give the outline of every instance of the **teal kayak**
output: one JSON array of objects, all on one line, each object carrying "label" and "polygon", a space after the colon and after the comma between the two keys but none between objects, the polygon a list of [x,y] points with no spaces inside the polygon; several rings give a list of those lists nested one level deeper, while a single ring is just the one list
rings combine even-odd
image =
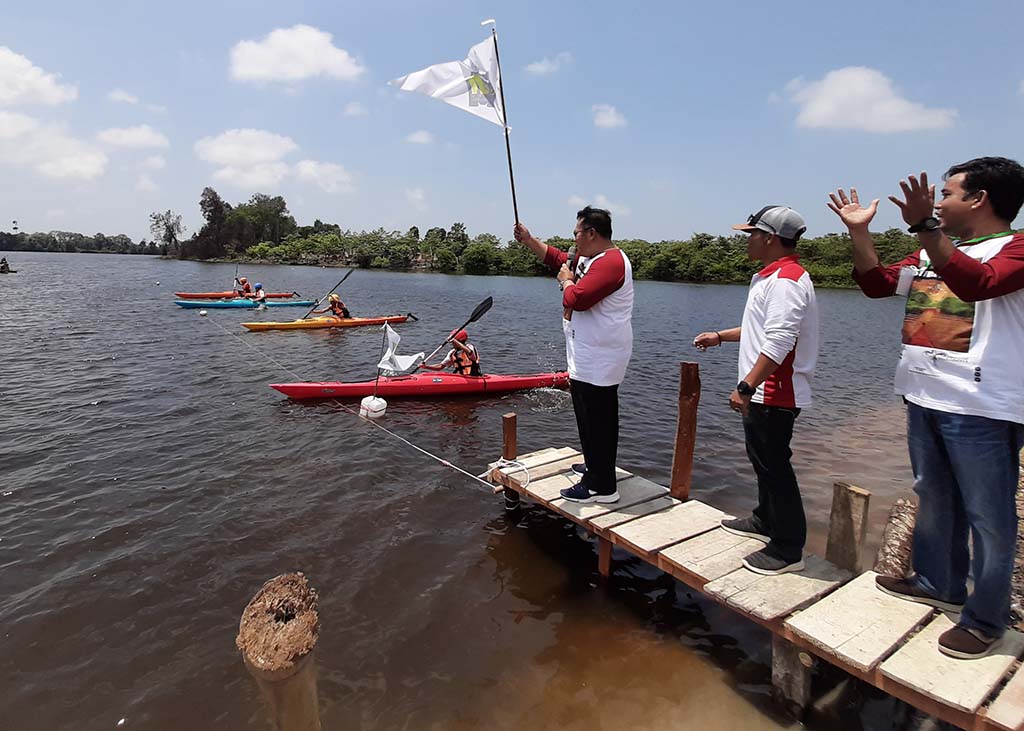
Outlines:
[{"label": "teal kayak", "polygon": [[[242,308],[255,309],[260,305],[251,299],[233,299],[231,300],[208,300],[204,301],[182,300],[175,300],[175,304],[183,308],[202,309],[225,308]],[[268,307],[282,307],[295,306],[314,307],[316,300],[267,301],[262,304]]]}]

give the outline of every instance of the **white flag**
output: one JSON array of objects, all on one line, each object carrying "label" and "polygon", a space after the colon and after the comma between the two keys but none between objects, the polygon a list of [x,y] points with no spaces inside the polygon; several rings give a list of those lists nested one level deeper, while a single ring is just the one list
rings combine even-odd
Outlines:
[{"label": "white flag", "polygon": [[489,38],[470,49],[468,57],[463,61],[446,62],[422,69],[390,82],[402,90],[419,92],[440,100],[471,113],[497,125],[505,127],[504,112],[501,105],[501,83],[493,39]]},{"label": "white flag", "polygon": [[397,348],[400,341],[400,335],[389,326],[386,322],[383,327],[386,333],[388,344],[385,352],[377,367],[384,375],[397,375],[410,371],[423,362],[425,356],[423,352],[410,356],[403,356],[397,355]]}]

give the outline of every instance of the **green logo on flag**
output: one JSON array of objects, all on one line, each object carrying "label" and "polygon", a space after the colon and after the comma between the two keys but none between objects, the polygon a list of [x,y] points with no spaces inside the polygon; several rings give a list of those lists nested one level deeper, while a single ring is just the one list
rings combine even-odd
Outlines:
[{"label": "green logo on flag", "polygon": [[479,73],[473,73],[466,81],[468,89],[470,106],[484,106],[495,107],[495,92],[493,87],[489,81]]}]

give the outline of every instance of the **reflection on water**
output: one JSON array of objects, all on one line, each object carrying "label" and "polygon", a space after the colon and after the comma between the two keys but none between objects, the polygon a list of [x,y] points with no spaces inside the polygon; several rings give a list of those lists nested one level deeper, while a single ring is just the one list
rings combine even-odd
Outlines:
[{"label": "reflection on water", "polygon": [[[498,497],[390,438],[336,403],[292,403],[266,387],[270,381],[371,378],[381,343],[378,330],[247,333],[239,326],[255,313],[226,310],[202,316],[173,307],[171,289],[209,290],[231,281],[235,267],[117,256],[18,254],[19,275],[0,282],[0,414],[0,623],[3,629],[0,708],[7,727],[22,729],[110,729],[118,720],[147,729],[264,728],[258,697],[232,644],[241,610],[264,579],[286,570],[304,570],[321,593],[320,692],[325,728],[715,728],[786,728],[769,699],[768,635],[647,566],[618,554],[612,582],[599,586],[593,545],[571,525],[539,511],[527,511],[520,526],[506,524]],[[697,331],[739,323],[745,288],[638,283],[634,359],[622,390],[621,466],[667,485],[672,465],[679,359],[698,360],[703,384],[693,495],[731,512],[750,509],[755,493],[738,420],[724,404],[737,378],[734,348],[697,353],[688,344]],[[890,392],[901,318],[897,303],[867,301],[854,292],[819,292],[824,341],[814,406],[801,414],[794,439],[794,461],[806,498],[812,549],[822,551],[833,481],[841,478],[871,489],[874,542],[891,500],[909,490],[901,408]],[[401,325],[402,352],[430,351],[489,294],[495,308],[469,330],[491,372],[534,372],[565,368],[559,313],[549,281],[361,272],[345,282],[344,299],[360,315],[416,311],[422,321]],[[518,412],[520,451],[577,444],[569,394],[543,390],[492,398],[391,401],[383,425],[474,474],[501,453],[501,414]],[[336,270],[296,267],[250,267],[246,275],[312,296],[327,290],[338,278]],[[55,312],[39,307],[40,291],[69,292]],[[873,717],[881,700],[845,714],[854,726]]]}]

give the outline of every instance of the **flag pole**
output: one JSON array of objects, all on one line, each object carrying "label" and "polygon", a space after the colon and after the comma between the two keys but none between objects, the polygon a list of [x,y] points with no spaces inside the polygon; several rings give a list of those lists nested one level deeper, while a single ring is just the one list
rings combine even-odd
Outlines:
[{"label": "flag pole", "polygon": [[481,25],[492,24],[492,38],[494,43],[495,59],[498,70],[499,78],[499,92],[501,100],[502,110],[502,117],[510,180],[515,222],[518,226],[519,222],[518,211],[509,136],[509,128],[507,124],[507,109],[504,96],[504,81],[500,65],[500,59],[496,34],[496,23],[493,19],[481,22]]}]

